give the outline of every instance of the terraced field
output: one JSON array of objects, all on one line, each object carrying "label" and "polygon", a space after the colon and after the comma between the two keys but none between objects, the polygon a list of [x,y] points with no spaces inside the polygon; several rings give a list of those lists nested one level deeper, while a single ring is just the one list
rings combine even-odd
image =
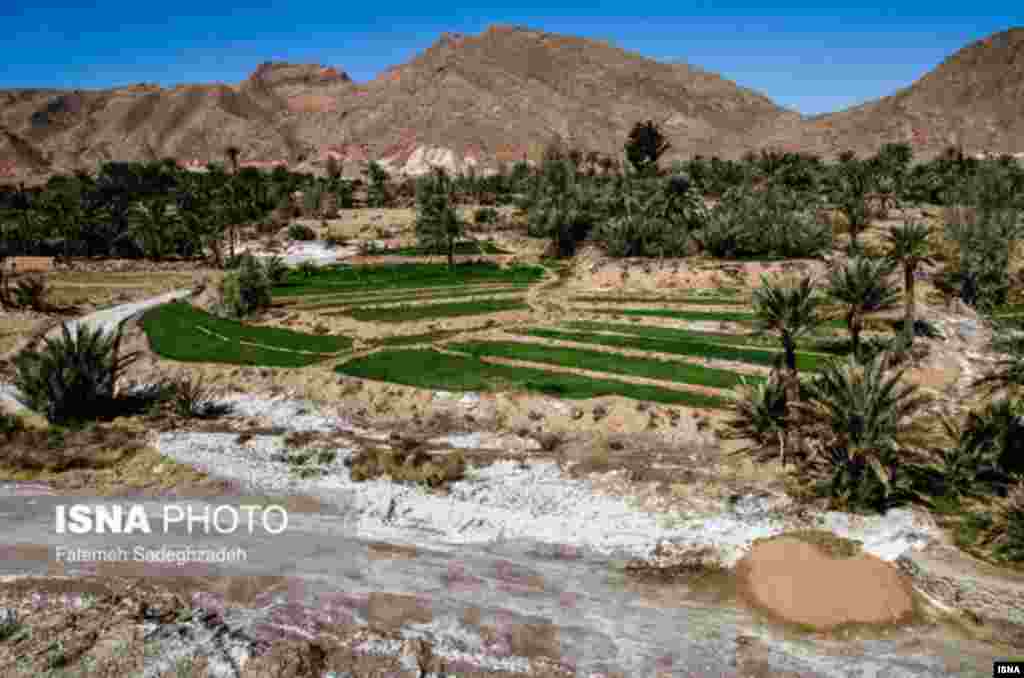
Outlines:
[{"label": "terraced field", "polygon": [[352,340],[346,337],[310,335],[277,328],[252,326],[217,317],[184,302],[175,302],[154,308],[143,315],[141,323],[154,351],[162,357],[183,362],[202,362],[279,367],[302,367],[323,361],[352,346]]},{"label": "terraced field", "polygon": [[[350,321],[351,337],[309,335],[223,321],[181,304],[157,309],[143,320],[157,352],[181,360],[303,366],[337,356],[329,365],[346,375],[424,388],[449,390],[528,390],[574,399],[613,395],[700,408],[722,409],[729,405],[737,385],[762,383],[783,357],[776,338],[751,333],[755,317],[747,294],[719,288],[672,296],[571,294],[563,289],[564,278],[540,267],[508,267],[481,263],[461,264],[452,272],[445,265],[416,263],[358,267],[338,266],[311,272],[292,272],[273,290],[274,306],[292,315],[314,320],[339,317]],[[815,371],[846,350],[843,336],[825,336],[843,323],[836,321],[798,346],[797,365],[803,371]],[[360,341],[360,351],[349,358],[337,355],[355,341]],[[192,343],[176,341],[190,324],[194,329]],[[595,315],[621,316],[620,322],[594,320]],[[479,317],[474,325],[446,322]],[[721,331],[707,331],[707,323],[720,323]],[[236,339],[230,345],[212,335]]]}]

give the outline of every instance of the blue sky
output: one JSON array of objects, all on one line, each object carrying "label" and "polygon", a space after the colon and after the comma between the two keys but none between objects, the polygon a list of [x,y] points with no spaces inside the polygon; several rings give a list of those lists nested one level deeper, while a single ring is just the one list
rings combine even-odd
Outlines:
[{"label": "blue sky", "polygon": [[[0,0],[0,87],[70,87],[97,88],[143,82],[172,85],[184,82],[239,82],[264,60],[324,63],[346,71],[357,81],[369,80],[386,67],[406,61],[432,43],[443,30],[477,34],[492,23],[510,23],[560,33],[603,39],[652,58],[687,61],[763,92],[780,104],[809,115],[841,109],[907,86],[964,44],[1024,22],[1013,2],[960,3],[955,7],[923,2],[890,2],[886,8],[795,2],[770,6],[751,1],[653,0],[643,3],[577,1],[556,6],[534,0],[475,6],[460,1],[438,9],[433,3],[392,0],[388,3],[334,1],[330,3],[274,2],[267,0],[179,0],[169,4],[102,0]],[[648,16],[632,14],[641,7]],[[381,7],[390,15],[374,14]]]}]

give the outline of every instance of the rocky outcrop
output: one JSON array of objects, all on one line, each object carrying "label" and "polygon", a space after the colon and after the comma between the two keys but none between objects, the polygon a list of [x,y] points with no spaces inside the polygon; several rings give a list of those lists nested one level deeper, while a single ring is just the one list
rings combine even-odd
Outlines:
[{"label": "rocky outcrop", "polygon": [[1017,646],[1024,646],[1024,573],[1015,572],[993,566],[973,558],[950,546],[934,544],[922,550],[908,551],[897,560],[897,566],[913,580],[915,587],[940,604],[963,613],[988,626],[1003,640]]}]

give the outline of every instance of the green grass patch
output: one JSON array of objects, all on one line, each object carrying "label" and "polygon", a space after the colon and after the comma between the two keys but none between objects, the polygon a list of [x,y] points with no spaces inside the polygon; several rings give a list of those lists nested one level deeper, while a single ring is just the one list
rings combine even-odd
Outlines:
[{"label": "green grass patch", "polygon": [[367,302],[403,296],[441,296],[446,293],[454,292],[471,291],[482,293],[489,290],[504,289],[519,289],[524,290],[529,287],[529,283],[502,283],[475,283],[409,288],[375,290],[359,289],[352,291],[278,297],[271,305],[275,307],[285,307],[326,302],[346,303],[353,300],[362,300]]},{"label": "green grass patch", "polygon": [[283,282],[274,287],[273,294],[279,298],[313,294],[328,294],[332,292],[349,292],[421,288],[486,283],[531,283],[543,278],[544,268],[536,266],[514,266],[503,268],[492,262],[468,262],[458,264],[451,271],[445,263],[415,263],[359,266],[338,266],[326,267],[308,277],[297,271],[290,271]]},{"label": "green grass patch", "polygon": [[585,295],[571,297],[571,301],[577,302],[618,304],[623,303],[659,303],[718,306],[750,306],[749,302],[738,298],[732,297],[693,296],[681,297],[664,297],[658,298],[638,296],[613,296]]},{"label": "green grass patch", "polygon": [[[593,333],[559,331],[540,328],[516,333],[529,336],[623,348],[672,354],[734,361],[763,366],[772,367],[782,355],[781,351],[766,349],[739,347],[698,338],[686,339],[658,339],[639,336],[618,336]],[[827,356],[797,353],[797,365],[800,370],[820,370],[828,360]]]},{"label": "green grass patch", "polygon": [[154,351],[162,357],[185,362],[201,362],[278,367],[300,367],[324,360],[327,354],[333,354],[351,347],[352,341],[347,337],[306,334],[279,328],[253,326],[217,317],[184,302],[173,302],[149,310],[142,316],[141,323]]},{"label": "green grass patch", "polygon": [[[741,382],[741,374],[732,371],[673,361],[628,357],[618,354],[581,349],[515,342],[485,341],[473,341],[445,345],[448,349],[467,353],[479,357],[489,356],[549,364],[580,369],[724,389],[729,389]],[[749,383],[760,383],[766,381],[762,376],[742,376]]]},{"label": "green grass patch", "polygon": [[[493,255],[511,254],[489,241],[461,241],[456,244],[454,253],[458,255],[472,255],[476,254]],[[447,251],[441,251],[436,248],[431,249],[417,246],[398,248],[373,250],[369,253],[375,256],[447,256]]]},{"label": "green grass patch", "polygon": [[731,311],[709,311],[665,309],[610,309],[584,308],[579,311],[602,314],[611,314],[619,316],[660,317],[696,321],[712,321],[752,323],[756,316],[751,312]]},{"label": "green grass patch", "polygon": [[438,318],[449,318],[481,315],[530,308],[521,297],[509,299],[492,299],[462,302],[410,305],[383,308],[379,307],[359,307],[337,312],[324,313],[324,315],[346,315],[364,322],[408,322]]},{"label": "green grass patch", "polygon": [[459,298],[522,293],[526,286],[514,286],[490,287],[469,286],[462,288],[454,288],[450,291],[429,291],[404,294],[388,294],[368,296],[360,295],[345,299],[327,298],[300,304],[291,304],[287,307],[293,310],[337,309],[358,306],[365,306],[396,303],[407,301],[455,299]]},{"label": "green grass patch", "polygon": [[613,380],[595,379],[569,374],[552,373],[541,369],[489,364],[475,357],[450,355],[431,349],[400,349],[382,351],[347,362],[336,369],[341,373],[362,378],[391,382],[421,388],[455,391],[481,391],[524,390],[540,392],[566,399],[584,399],[610,395],[617,395],[642,400],[692,407],[726,409],[732,402],[727,398],[672,390],[653,386],[629,384]]},{"label": "green grass patch", "polygon": [[[588,308],[579,310],[584,312],[619,316],[648,317],[659,317],[693,321],[704,321],[733,322],[746,325],[751,325],[756,321],[756,316],[753,312],[681,310],[671,309],[607,309]],[[824,328],[845,328],[847,324],[841,319],[825,320],[820,327]]]},{"label": "green grass patch", "polygon": [[[571,327],[592,332],[612,332],[669,341],[704,341],[723,345],[761,347],[769,350],[780,348],[779,340],[771,335],[743,334],[661,327],[630,323],[604,323],[589,321],[573,321],[566,324]],[[797,343],[798,348],[808,354],[846,355],[849,351],[849,343],[846,339],[839,340],[822,338],[802,340]]]}]

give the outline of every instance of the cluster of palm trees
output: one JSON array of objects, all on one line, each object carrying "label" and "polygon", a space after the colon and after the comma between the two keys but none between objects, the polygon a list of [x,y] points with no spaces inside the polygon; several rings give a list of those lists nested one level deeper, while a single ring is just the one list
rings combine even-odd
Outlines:
[{"label": "cluster of palm trees", "polygon": [[[787,449],[809,470],[827,472],[833,496],[857,505],[881,506],[896,495],[899,440],[911,429],[924,401],[914,387],[900,383],[901,370],[890,370],[893,353],[867,350],[861,338],[866,316],[896,308],[901,296],[892,279],[897,267],[903,268],[905,306],[904,329],[900,341],[885,347],[903,353],[913,347],[916,305],[915,272],[921,264],[930,260],[929,227],[911,219],[887,233],[888,248],[885,257],[858,256],[831,268],[823,284],[808,274],[798,279],[762,279],[762,285],[754,291],[753,302],[759,331],[777,335],[782,347],[782,369],[767,383],[750,390],[738,400],[730,434],[754,440],[760,450],[778,448],[780,458],[785,465]],[[850,335],[850,358],[844,361],[835,360],[813,380],[801,380],[798,370],[798,347],[827,320],[837,315],[844,318]]]},{"label": "cluster of palm trees", "polygon": [[[932,263],[932,229],[920,221],[908,220],[885,233],[886,251],[882,257],[855,256],[831,268],[822,283],[808,275],[798,278],[764,278],[752,296],[759,331],[776,335],[783,347],[779,368],[768,382],[742,391],[725,435],[754,442],[742,452],[777,450],[783,464],[793,460],[802,477],[842,507],[879,510],[909,500],[933,501],[927,495],[939,494],[956,499],[980,492],[1007,497],[1024,472],[1024,403],[1016,397],[1024,385],[1024,343],[1019,332],[997,335],[995,347],[1004,357],[974,386],[1006,394],[969,416],[965,425],[955,424],[949,414],[944,415],[946,437],[937,445],[921,441],[933,440],[939,422],[928,412],[931,401],[914,384],[906,383],[900,358],[913,350],[917,326],[915,282],[920,265]],[[844,359],[833,359],[822,371],[807,379],[798,373],[798,349],[828,318],[843,317],[850,335],[850,355]],[[867,347],[862,336],[866,316],[898,307],[901,295],[893,278],[902,273],[904,312],[902,330],[897,337]]]},{"label": "cluster of palm trees", "polygon": [[288,203],[291,195],[306,179],[283,170],[268,173],[246,168],[230,173],[213,164],[204,173],[181,170],[172,160],[149,163],[106,163],[95,176],[83,172],[52,177],[43,189],[17,189],[0,193],[0,227],[5,254],[76,256],[138,256],[156,259],[174,256],[193,257],[207,252],[219,258],[223,247],[234,248],[238,227],[265,218],[276,208]]}]

